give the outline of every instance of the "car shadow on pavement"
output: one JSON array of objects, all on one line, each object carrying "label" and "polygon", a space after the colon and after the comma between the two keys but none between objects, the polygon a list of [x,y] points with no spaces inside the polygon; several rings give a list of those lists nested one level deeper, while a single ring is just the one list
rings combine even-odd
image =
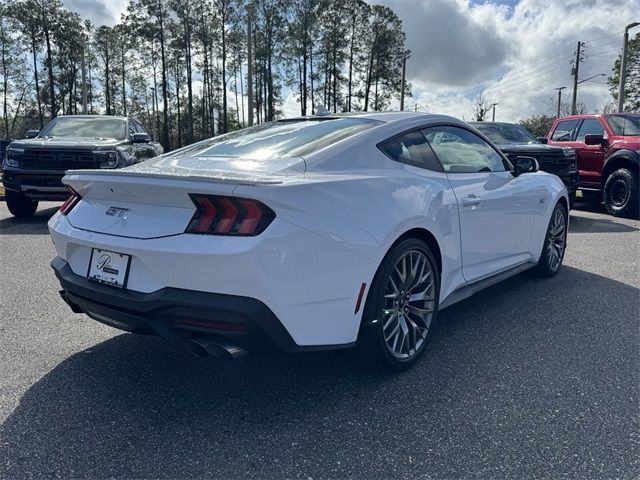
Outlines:
[{"label": "car shadow on pavement", "polygon": [[640,230],[640,227],[621,222],[629,220],[625,219],[616,219],[615,217],[601,218],[586,217],[586,216],[571,215],[569,226],[569,233],[626,233]]},{"label": "car shadow on pavement", "polygon": [[43,235],[48,234],[47,222],[56,212],[59,208],[55,207],[54,208],[50,208],[39,210],[31,217],[21,218],[11,217],[0,219],[0,235]]},{"label": "car shadow on pavement", "polygon": [[525,273],[441,312],[439,325],[426,355],[414,369],[396,376],[371,373],[350,352],[274,357],[251,357],[231,363],[195,359],[174,351],[157,338],[122,334],[69,357],[29,388],[0,430],[0,478],[52,477],[81,478],[216,477],[220,478],[325,477],[385,478],[426,476],[436,478],[485,477],[547,477],[600,478],[638,473],[636,427],[631,420],[638,407],[638,288],[566,266],[559,275],[546,281]]}]

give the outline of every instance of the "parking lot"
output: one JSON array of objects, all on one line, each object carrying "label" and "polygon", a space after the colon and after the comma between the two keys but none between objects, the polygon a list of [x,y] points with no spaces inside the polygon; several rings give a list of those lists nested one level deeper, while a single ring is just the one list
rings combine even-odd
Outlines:
[{"label": "parking lot", "polygon": [[638,409],[640,398],[640,221],[616,219],[582,205],[572,213],[567,255],[562,273],[548,281],[525,274],[491,288],[442,312],[437,332],[427,353],[414,369],[399,375],[372,374],[349,352],[268,358],[252,357],[232,363],[196,359],[174,351],[160,339],[125,334],[73,313],[58,297],[58,284],[49,266],[54,250],[45,225],[57,204],[43,204],[35,218],[15,220],[0,203],[1,298],[0,333],[0,478],[58,477],[188,477],[413,478],[510,477],[637,478],[640,473],[640,447]]}]

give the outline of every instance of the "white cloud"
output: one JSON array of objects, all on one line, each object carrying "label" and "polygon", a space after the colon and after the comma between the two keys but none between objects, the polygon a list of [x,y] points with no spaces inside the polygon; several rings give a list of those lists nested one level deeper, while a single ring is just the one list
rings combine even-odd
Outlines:
[{"label": "white cloud", "polygon": [[82,19],[89,19],[94,25],[98,26],[105,25],[112,26],[119,22],[121,14],[126,10],[129,0],[63,0],[64,7],[71,11],[78,13]]},{"label": "white cloud", "polygon": [[[406,109],[417,103],[419,109],[471,119],[471,104],[476,95],[483,93],[493,102],[498,102],[497,120],[514,121],[547,111],[546,104],[555,94],[554,87],[571,86],[570,63],[574,57],[578,40],[586,42],[584,60],[580,67],[580,80],[601,73],[609,75],[621,47],[624,24],[640,17],[640,0],[522,0],[512,7],[490,2],[479,4],[463,0],[453,2],[409,0],[383,0],[402,18],[407,36],[407,42],[413,53],[408,63],[408,80],[413,83],[414,98],[406,101]],[[605,77],[601,76],[579,85],[577,101],[584,102],[592,112],[611,100]],[[571,93],[568,87],[564,92],[567,100]]]}]

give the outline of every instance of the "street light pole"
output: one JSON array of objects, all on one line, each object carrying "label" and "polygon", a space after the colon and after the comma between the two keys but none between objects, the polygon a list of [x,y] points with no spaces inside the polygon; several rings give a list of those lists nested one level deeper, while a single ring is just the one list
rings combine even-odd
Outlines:
[{"label": "street light pole", "polygon": [[253,69],[252,61],[253,63],[252,52],[252,18],[254,10],[254,6],[253,3],[249,3],[246,7],[247,15],[247,56],[248,64],[247,68],[248,98],[248,127],[253,125]]},{"label": "street light pole", "polygon": [[626,63],[627,49],[629,37],[629,30],[639,25],[640,25],[640,22],[636,22],[626,25],[623,38],[623,46],[621,58],[620,70],[619,77],[618,100],[618,112],[622,113],[624,110],[624,94],[626,78]]},{"label": "street light pole", "polygon": [[556,119],[560,117],[561,103],[562,90],[566,88],[566,87],[562,86],[564,87],[559,87],[554,89],[558,91],[558,98],[557,111],[557,115]]},{"label": "street light pole", "polygon": [[495,122],[496,112],[496,105],[497,107],[498,103],[493,103],[492,108],[492,122]]}]

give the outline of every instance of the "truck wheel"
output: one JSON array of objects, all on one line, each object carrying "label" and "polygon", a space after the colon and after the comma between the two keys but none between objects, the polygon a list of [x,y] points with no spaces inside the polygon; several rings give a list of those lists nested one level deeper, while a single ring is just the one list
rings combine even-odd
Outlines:
[{"label": "truck wheel", "polygon": [[605,207],[609,214],[619,217],[637,217],[639,208],[639,190],[638,179],[634,173],[625,168],[620,168],[612,173],[606,180],[604,191],[604,201]]},{"label": "truck wheel", "polygon": [[12,215],[19,218],[30,217],[36,212],[38,205],[38,201],[31,200],[23,194],[9,190],[7,190],[5,194],[5,198],[7,206]]}]

